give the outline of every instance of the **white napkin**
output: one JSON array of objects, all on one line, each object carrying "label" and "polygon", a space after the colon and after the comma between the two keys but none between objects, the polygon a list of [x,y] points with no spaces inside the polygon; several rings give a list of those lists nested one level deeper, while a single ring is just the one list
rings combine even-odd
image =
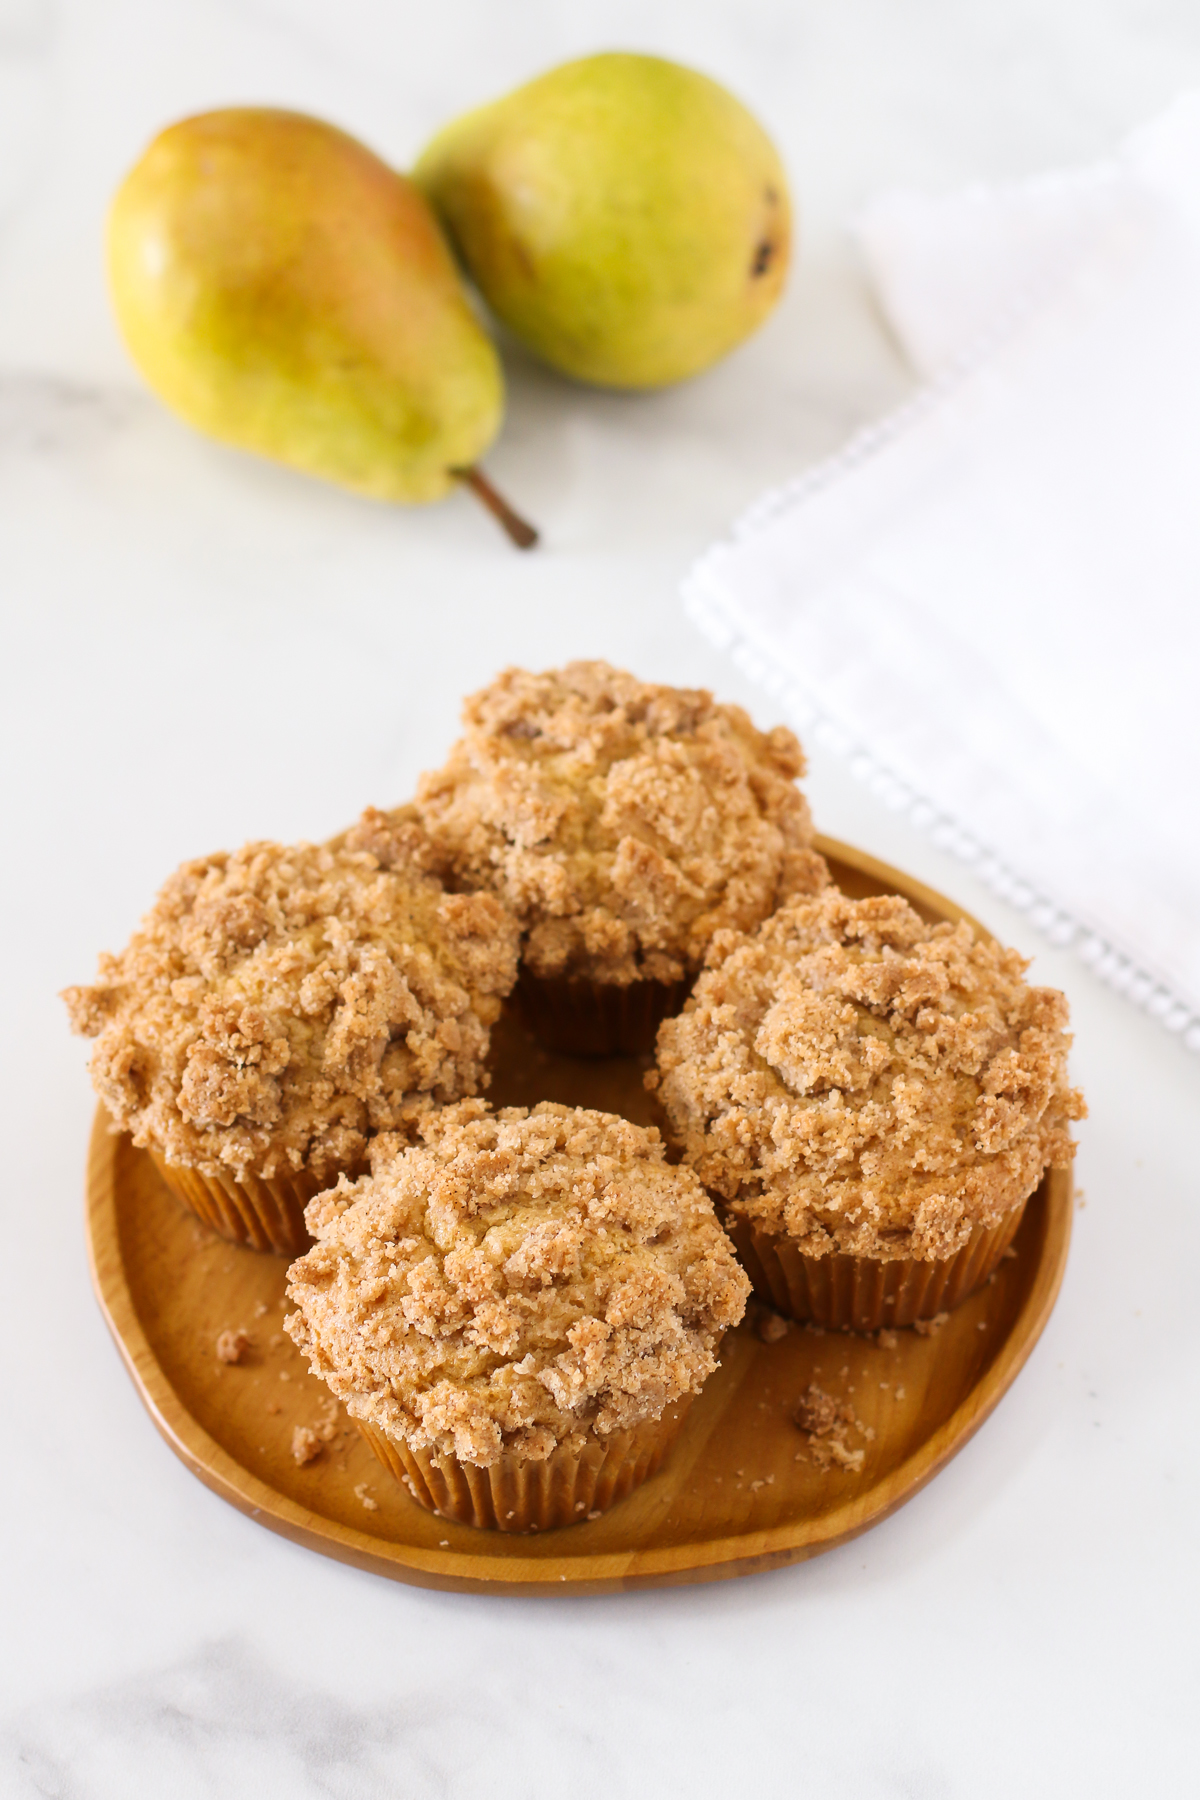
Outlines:
[{"label": "white napkin", "polygon": [[789,709],[798,727],[843,750],[878,791],[953,848],[1059,943],[1074,941],[1096,970],[1200,1050],[1200,125],[1200,95],[1186,97],[1099,168],[936,200],[895,193],[873,204],[858,231],[885,310],[914,363],[932,382],[910,406],[853,442],[845,453],[765,500],[692,570],[683,590],[691,616]]}]

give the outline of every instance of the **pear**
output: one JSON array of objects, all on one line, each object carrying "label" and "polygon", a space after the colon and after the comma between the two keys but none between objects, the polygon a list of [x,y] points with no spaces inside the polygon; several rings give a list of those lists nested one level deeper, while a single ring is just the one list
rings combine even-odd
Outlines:
[{"label": "pear", "polygon": [[118,321],[133,359],[157,393],[189,423],[217,438],[381,500],[417,503],[435,501],[463,480],[502,515],[504,506],[474,464],[498,432],[504,411],[503,379],[496,352],[475,316],[442,233],[419,191],[353,138],[318,119],[280,110],[239,107],[188,118],[161,132],[126,178],[110,207],[107,240],[110,287]]},{"label": "pear", "polygon": [[767,135],[749,112],[716,82],[667,60],[638,54],[607,53],[568,63],[446,127],[423,152],[413,176],[435,207],[474,281],[497,316],[536,354],[566,374],[603,386],[652,389],[691,376],[722,358],[762,323],[782,292],[790,250],[790,210],[784,170]]}]

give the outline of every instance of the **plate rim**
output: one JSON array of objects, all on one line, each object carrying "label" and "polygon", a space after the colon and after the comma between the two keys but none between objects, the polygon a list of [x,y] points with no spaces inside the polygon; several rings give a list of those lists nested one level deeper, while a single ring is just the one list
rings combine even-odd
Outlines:
[{"label": "plate rim", "polygon": [[[260,1480],[218,1443],[188,1411],[158,1361],[138,1316],[121,1255],[116,1205],[116,1161],[122,1141],[100,1103],[94,1119],[88,1151],[85,1229],[89,1267],[97,1301],[135,1388],[161,1436],[194,1476],[226,1502],[274,1532],[329,1557],[410,1585],[449,1591],[503,1595],[578,1595],[703,1583],[764,1571],[802,1561],[843,1544],[887,1518],[915,1495],[970,1441],[1015,1381],[1046,1326],[1061,1287],[1071,1238],[1073,1187],[1070,1169],[1049,1170],[1042,1189],[1046,1214],[1038,1265],[1029,1291],[997,1353],[954,1411],[913,1453],[865,1491],[816,1518],[654,1550],[607,1551],[573,1557],[567,1547],[557,1558],[496,1557],[487,1547],[471,1553],[398,1544],[313,1512]],[[966,919],[988,938],[993,935],[966,911],[925,885],[840,840],[817,836],[821,853],[923,903],[946,919]]]}]

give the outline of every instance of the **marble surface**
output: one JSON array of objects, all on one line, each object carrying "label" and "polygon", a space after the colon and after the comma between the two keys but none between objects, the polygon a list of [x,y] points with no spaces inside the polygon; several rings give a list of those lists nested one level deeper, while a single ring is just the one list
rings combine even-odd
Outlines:
[{"label": "marble surface", "polygon": [[[820,825],[940,885],[1036,956],[1035,975],[1069,990],[1092,1117],[1081,1133],[1079,1177],[1086,1199],[1060,1305],[1026,1372],[987,1428],[929,1491],[868,1537],[804,1567],[712,1587],[587,1601],[485,1600],[409,1590],[328,1562],[265,1533],[198,1485],[160,1443],[124,1375],[89,1292],[79,1219],[91,1090],[54,993],[123,939],[162,875],[185,855],[255,835],[322,836],[368,802],[394,802],[451,739],[458,696],[503,665],[598,653],[664,679],[709,684],[766,719],[761,699],[682,620],[675,588],[688,563],[756,493],[823,455],[910,390],[839,233],[846,214],[878,185],[904,178],[939,187],[1092,156],[1200,74],[1200,14],[1183,0],[1009,0],[993,7],[952,0],[512,0],[345,0],[0,0],[0,584],[6,832],[4,1098],[4,1599],[0,1614],[0,1790],[68,1799],[430,1796],[809,1795],[826,1800],[941,1800],[1191,1792],[1196,1754],[1197,1473],[1193,1267],[1200,1256],[1200,1197],[1192,1143],[1200,1065],[879,805],[818,745],[809,788]],[[661,50],[709,68],[751,100],[781,140],[806,221],[802,263],[784,307],[756,341],[705,380],[651,399],[572,389],[510,354],[511,418],[489,467],[546,530],[540,554],[517,557],[464,497],[420,514],[378,509],[199,441],[160,410],[127,366],[104,300],[99,251],[105,198],[150,134],[183,111],[260,98],[325,113],[403,164],[442,119],[567,55],[610,44]]]}]

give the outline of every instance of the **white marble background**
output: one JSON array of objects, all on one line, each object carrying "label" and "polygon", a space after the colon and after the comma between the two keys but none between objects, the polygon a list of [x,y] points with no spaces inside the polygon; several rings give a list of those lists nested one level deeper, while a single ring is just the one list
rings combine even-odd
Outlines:
[{"label": "white marble background", "polygon": [[[805,1567],[715,1587],[588,1601],[485,1600],[409,1590],[336,1565],[273,1537],[210,1496],[166,1451],[141,1410],[90,1298],[79,1221],[90,1088],[54,994],[123,938],[160,879],[182,856],[256,835],[322,836],[367,802],[393,803],[451,739],[458,696],[504,664],[600,653],[657,677],[712,685],[763,716],[762,701],[683,623],[674,590],[689,561],[756,493],[822,455],[908,390],[839,236],[840,220],[876,186],[904,178],[940,187],[1092,156],[1200,75],[1200,9],[1180,0],[439,0],[0,0],[0,580],[5,846],[4,1207],[0,1792],[71,1800],[427,1797],[810,1796],[825,1800],[970,1800],[1195,1792],[1197,1551],[1195,1287],[1200,1231],[1194,1134],[1200,1066],[863,792],[818,748],[810,788],[820,824],[943,886],[1036,956],[1035,974],[1070,990],[1078,1031],[1076,1067],[1093,1103],[1078,1166],[1087,1197],[1060,1306],[1026,1373],[986,1430],[924,1495],[865,1539]],[[568,55],[607,45],[663,50],[720,75],[762,113],[786,151],[806,225],[800,270],[784,307],[756,341],[707,379],[651,399],[575,390],[511,356],[511,419],[489,466],[545,528],[545,550],[521,559],[464,498],[420,514],[377,509],[199,441],[160,410],[127,366],[103,297],[99,244],[105,200],[149,135],[185,110],[258,99],[325,113],[403,164],[440,121]]]}]

